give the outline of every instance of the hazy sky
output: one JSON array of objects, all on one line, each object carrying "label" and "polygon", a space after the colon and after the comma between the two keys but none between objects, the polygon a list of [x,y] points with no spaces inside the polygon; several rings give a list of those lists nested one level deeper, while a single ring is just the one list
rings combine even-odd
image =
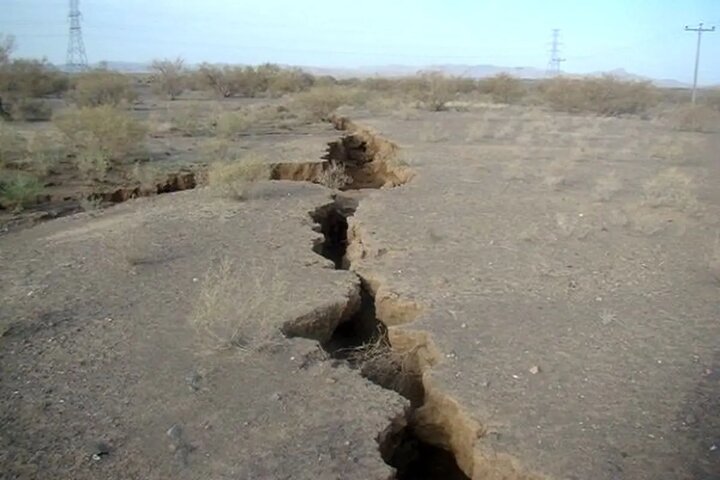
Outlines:
[{"label": "hazy sky", "polygon": [[[720,27],[720,0],[545,0],[395,0],[332,1],[264,0],[80,0],[87,53],[90,61],[146,61],[159,57],[183,56],[187,62],[259,63],[268,61],[287,64],[348,67],[391,64],[424,65],[446,63],[546,67],[552,28],[560,28],[565,70],[578,73],[621,68],[643,75],[689,81],[692,77],[696,35],[683,31],[683,25],[701,22]],[[64,63],[67,39],[67,0],[0,0],[0,32],[17,36],[17,56],[46,57],[53,62]],[[704,35],[700,77],[703,83],[720,84],[720,30]]]}]

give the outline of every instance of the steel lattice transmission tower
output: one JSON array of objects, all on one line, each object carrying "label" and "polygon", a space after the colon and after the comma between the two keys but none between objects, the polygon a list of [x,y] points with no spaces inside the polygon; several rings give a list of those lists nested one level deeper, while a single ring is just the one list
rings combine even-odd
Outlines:
[{"label": "steel lattice transmission tower", "polygon": [[561,70],[560,67],[562,62],[566,61],[566,59],[560,57],[560,44],[559,39],[560,29],[552,29],[552,39],[550,57],[547,69],[547,73],[549,76],[556,75],[560,74]]},{"label": "steel lattice transmission tower", "polygon": [[66,63],[68,69],[72,71],[82,71],[88,69],[88,62],[81,30],[81,14],[79,8],[79,0],[69,0],[69,20],[70,24]]}]

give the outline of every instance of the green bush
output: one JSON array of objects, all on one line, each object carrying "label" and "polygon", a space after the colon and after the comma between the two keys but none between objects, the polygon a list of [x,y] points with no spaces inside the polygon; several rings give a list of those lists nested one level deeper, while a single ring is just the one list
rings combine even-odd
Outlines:
[{"label": "green bush", "polygon": [[98,153],[108,160],[120,161],[138,149],[146,134],[146,127],[135,119],[127,112],[107,105],[96,107],[88,107],[64,112],[52,120],[65,137],[69,147],[77,154],[87,152]]},{"label": "green bush", "polygon": [[106,105],[117,106],[123,103],[131,103],[138,97],[132,89],[130,78],[120,73],[108,71],[99,71],[99,70],[81,74],[75,80],[75,84],[70,96],[75,103],[81,107],[94,107],[102,105]]},{"label": "green bush", "polygon": [[657,104],[659,100],[657,89],[648,82],[635,82],[623,81],[611,76],[593,77],[595,78],[575,79],[560,77],[545,81],[540,86],[541,95],[546,103],[552,108],[556,110],[576,113],[585,112],[608,116],[616,116],[624,114],[641,114]]},{"label": "green bush", "polygon": [[0,179],[0,202],[4,207],[19,210],[35,202],[38,196],[42,191],[43,185],[37,177],[23,172],[2,172]]}]

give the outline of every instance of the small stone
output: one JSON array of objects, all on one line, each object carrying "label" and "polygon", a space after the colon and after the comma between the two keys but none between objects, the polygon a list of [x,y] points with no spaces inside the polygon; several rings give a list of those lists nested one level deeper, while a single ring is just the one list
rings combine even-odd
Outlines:
[{"label": "small stone", "polygon": [[188,386],[192,391],[196,391],[200,389],[200,383],[202,376],[198,372],[194,371],[185,377],[185,381]]},{"label": "small stone", "polygon": [[696,416],[692,414],[688,414],[687,416],[686,414],[684,421],[686,425],[693,425],[697,423],[697,418]]},{"label": "small stone", "polygon": [[98,441],[92,443],[90,447],[91,453],[91,458],[95,461],[101,460],[103,456],[109,455],[111,451],[110,445],[103,441]]},{"label": "small stone", "polygon": [[278,392],[271,394],[271,399],[275,401],[280,401],[282,398],[281,394]]},{"label": "small stone", "polygon": [[710,451],[714,451],[718,450],[719,447],[715,444],[713,444],[712,446],[711,444]]},{"label": "small stone", "polygon": [[530,373],[534,375],[540,373],[540,369],[539,366],[533,365],[529,370]]},{"label": "small stone", "polygon": [[166,435],[171,438],[174,442],[179,442],[182,438],[182,428],[179,424],[174,424],[166,431]]},{"label": "small stone", "polygon": [[467,324],[465,323],[463,323],[459,326],[464,329],[467,328]]}]

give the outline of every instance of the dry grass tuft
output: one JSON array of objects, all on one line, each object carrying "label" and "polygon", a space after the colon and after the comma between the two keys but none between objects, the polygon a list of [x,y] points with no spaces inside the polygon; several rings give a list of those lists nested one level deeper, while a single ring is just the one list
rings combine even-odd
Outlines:
[{"label": "dry grass tuft", "polygon": [[244,110],[238,110],[240,111],[226,112],[218,114],[215,121],[215,130],[218,136],[224,138],[233,138],[242,133],[246,132],[256,121],[255,117],[251,112]]},{"label": "dry grass tuft", "polygon": [[644,201],[645,205],[655,208],[662,207],[669,207],[684,211],[693,210],[697,207],[697,199],[693,191],[692,185],[693,179],[690,175],[680,171],[674,167],[663,170],[643,185]]},{"label": "dry grass tuft", "polygon": [[331,189],[341,189],[352,183],[353,179],[347,173],[344,165],[331,159],[328,163],[326,168],[320,173],[318,180],[319,183]]},{"label": "dry grass tuft", "polygon": [[720,130],[720,112],[708,106],[696,105],[685,105],[687,106],[678,107],[672,111],[667,116],[667,120],[673,129],[681,131],[706,132],[712,132]]},{"label": "dry grass tuft", "polygon": [[270,269],[259,275],[247,275],[241,278],[237,267],[231,260],[224,258],[216,265],[209,269],[201,280],[199,291],[190,315],[189,321],[198,334],[202,347],[211,351],[225,350],[234,348],[246,353],[255,352],[271,345],[281,338],[280,328],[275,325],[273,312],[277,311],[276,306],[287,293],[287,287],[276,271]]},{"label": "dry grass tuft", "polygon": [[357,347],[345,350],[343,354],[350,364],[359,368],[363,376],[384,387],[400,393],[409,398],[417,398],[421,373],[416,369],[415,351],[407,351],[403,352],[393,349],[387,337],[387,332],[382,327],[373,340]]},{"label": "dry grass tuft", "polygon": [[237,200],[242,200],[247,199],[252,185],[257,182],[270,179],[272,172],[272,166],[266,159],[253,155],[249,155],[233,160],[229,160],[212,163],[208,171],[208,185],[220,191],[223,196]]}]

